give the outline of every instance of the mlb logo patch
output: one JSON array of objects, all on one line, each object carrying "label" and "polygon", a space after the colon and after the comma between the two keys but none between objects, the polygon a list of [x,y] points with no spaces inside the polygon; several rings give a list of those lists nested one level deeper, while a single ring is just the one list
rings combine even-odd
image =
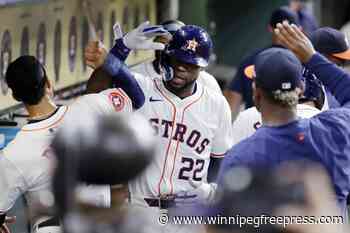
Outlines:
[{"label": "mlb logo patch", "polygon": [[282,84],[282,90],[286,90],[291,89],[292,84],[289,82],[285,82],[283,83]]}]

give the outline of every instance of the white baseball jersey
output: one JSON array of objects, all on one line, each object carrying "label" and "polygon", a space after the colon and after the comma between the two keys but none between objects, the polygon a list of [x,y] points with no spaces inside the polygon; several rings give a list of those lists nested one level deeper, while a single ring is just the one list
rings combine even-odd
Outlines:
[{"label": "white baseball jersey", "polygon": [[[131,71],[134,72],[141,74],[148,77],[161,79],[163,77],[155,71],[153,66],[152,61],[148,61],[136,65],[136,66],[131,67]],[[207,87],[211,90],[215,91],[219,93],[223,93],[222,92],[218,83],[216,79],[212,75],[205,71],[200,71],[198,82]]]},{"label": "white baseball jersey", "polygon": [[[11,142],[1,151],[0,156],[0,211],[7,212],[14,204],[16,200],[20,195],[24,194],[29,208],[32,208],[43,200],[48,200],[50,189],[52,174],[52,151],[50,148],[51,141],[55,134],[57,128],[60,127],[65,120],[72,120],[79,121],[79,115],[74,114],[106,114],[114,112],[131,112],[132,108],[130,100],[122,90],[118,89],[110,89],[98,94],[93,94],[82,96],[75,102],[69,106],[62,106],[52,115],[46,119],[36,122],[26,124]],[[110,188],[105,186],[97,188],[88,186],[82,193],[83,199],[99,206],[110,206]],[[33,225],[37,219],[32,219]]]},{"label": "white baseball jersey", "polygon": [[194,94],[183,99],[178,97],[166,89],[161,79],[150,77],[135,73],[134,75],[145,94],[146,101],[143,107],[137,110],[142,114],[150,121],[151,125],[155,128],[158,138],[158,148],[155,159],[143,174],[129,184],[131,203],[139,203],[145,197],[158,197],[159,195],[174,194],[178,194],[193,189],[189,183],[189,179],[207,182],[207,174],[210,157],[222,157],[231,146],[231,114],[229,106],[223,95],[212,91],[198,82],[196,90]]},{"label": "white baseball jersey", "polygon": [[[234,122],[232,126],[233,144],[234,145],[247,138],[254,134],[257,129],[261,126],[262,122],[261,115],[255,107],[251,107],[239,113],[238,117]],[[303,118],[310,118],[317,114],[321,112],[320,110],[316,108],[309,105],[303,104],[297,104],[297,113],[298,117]]]}]

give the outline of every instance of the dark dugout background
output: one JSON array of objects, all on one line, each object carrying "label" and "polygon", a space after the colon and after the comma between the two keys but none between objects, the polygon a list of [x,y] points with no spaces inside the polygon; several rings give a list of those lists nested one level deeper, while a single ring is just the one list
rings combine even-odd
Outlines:
[{"label": "dark dugout background", "polygon": [[[255,49],[270,45],[270,35],[267,30],[268,21],[272,11],[278,7],[288,4],[288,0],[194,0],[180,0],[180,19],[187,23],[203,26],[211,32],[214,41],[215,49],[218,58],[217,62],[221,64],[233,65],[234,66],[238,65],[243,56]],[[339,29],[350,19],[350,0],[310,0],[315,7],[315,13],[321,26],[330,26]]]},{"label": "dark dugout background", "polygon": [[267,27],[270,15],[273,10],[278,7],[287,4],[289,0],[275,0],[263,1],[255,0],[233,1],[211,0],[180,0],[180,19],[186,23],[197,24],[204,27],[209,30],[214,41],[216,55],[218,63],[236,66],[243,57],[254,49],[269,45],[271,40]]}]

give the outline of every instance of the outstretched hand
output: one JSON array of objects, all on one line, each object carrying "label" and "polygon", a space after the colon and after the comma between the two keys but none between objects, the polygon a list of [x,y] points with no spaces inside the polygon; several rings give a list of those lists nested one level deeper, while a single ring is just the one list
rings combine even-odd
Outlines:
[{"label": "outstretched hand", "polygon": [[284,21],[286,22],[276,24],[278,25],[274,32],[279,42],[294,53],[302,63],[307,63],[316,52],[311,42],[307,37],[297,26],[293,24],[291,26],[288,22]]},{"label": "outstretched hand", "polygon": [[166,37],[169,41],[172,37],[171,34],[161,26],[159,25],[150,25],[149,21],[146,21],[138,26],[137,28],[129,32],[123,37],[123,41],[126,46],[130,49],[135,50],[164,50],[165,46],[163,43],[155,42],[153,40],[154,37],[159,36]]}]

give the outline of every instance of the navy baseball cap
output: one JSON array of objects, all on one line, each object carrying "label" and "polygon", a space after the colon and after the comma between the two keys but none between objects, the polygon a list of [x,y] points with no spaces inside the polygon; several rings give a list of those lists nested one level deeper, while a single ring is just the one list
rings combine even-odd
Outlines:
[{"label": "navy baseball cap", "polygon": [[255,65],[248,66],[244,71],[245,75],[250,78],[254,78],[257,86],[267,91],[273,92],[278,90],[283,91],[289,91],[293,90],[298,87],[302,89],[303,71],[303,66],[293,53],[287,49],[281,48],[270,48],[258,54],[255,60]]},{"label": "navy baseball cap", "polygon": [[300,25],[298,15],[287,7],[280,7],[272,12],[270,19],[269,25],[273,28],[276,28],[277,23],[281,23],[286,20],[291,24]]},{"label": "navy baseball cap", "polygon": [[350,60],[350,52],[349,43],[345,34],[335,29],[328,27],[322,27],[313,32],[310,39],[313,44],[313,45],[317,51],[323,54],[330,55],[331,55],[340,59],[346,60]]}]

